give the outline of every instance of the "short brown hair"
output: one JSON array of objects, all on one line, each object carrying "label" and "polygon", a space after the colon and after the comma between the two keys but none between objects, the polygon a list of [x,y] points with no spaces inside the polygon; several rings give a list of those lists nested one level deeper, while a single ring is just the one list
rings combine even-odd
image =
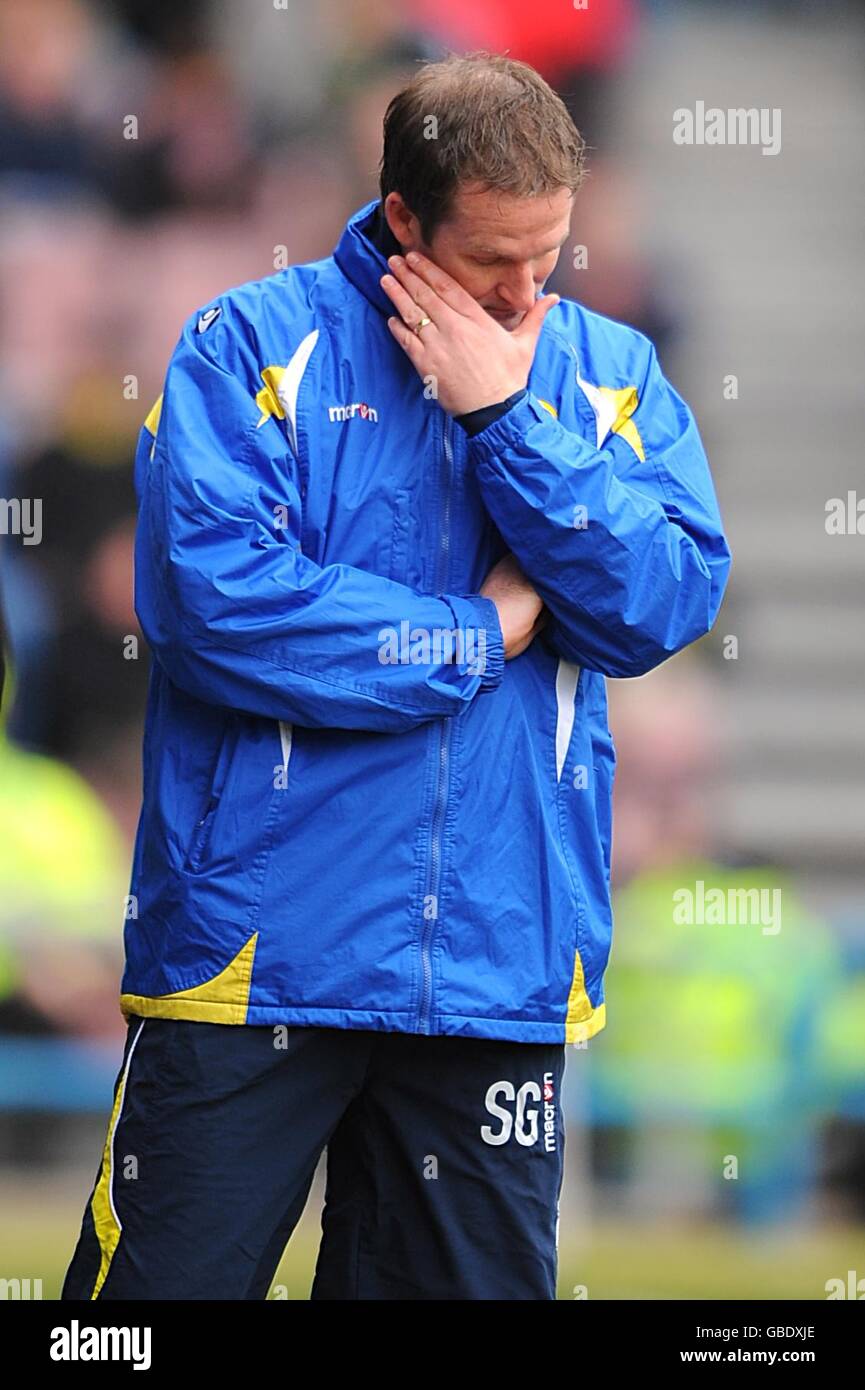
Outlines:
[{"label": "short brown hair", "polygon": [[575,193],[583,180],[585,143],[561,99],[531,66],[509,58],[482,52],[450,57],[425,65],[391,101],[384,117],[384,145],[380,177],[381,199],[397,190],[419,221],[426,241],[448,212],[457,184],[471,182],[519,196],[536,196],[566,187]]}]

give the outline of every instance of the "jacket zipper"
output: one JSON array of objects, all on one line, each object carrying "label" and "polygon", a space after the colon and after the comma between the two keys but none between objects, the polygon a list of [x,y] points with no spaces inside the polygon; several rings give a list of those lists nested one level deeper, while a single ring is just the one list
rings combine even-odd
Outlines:
[{"label": "jacket zipper", "polygon": [[[438,730],[438,771],[429,842],[429,867],[425,908],[430,904],[434,915],[424,919],[421,944],[422,987],[418,1018],[419,1032],[430,1033],[432,1001],[432,944],[438,917],[442,862],[442,838],[447,807],[452,719],[441,718]],[[443,428],[443,495],[441,541],[436,572],[435,593],[446,592],[449,570],[451,494],[453,477],[453,453],[450,434],[451,420],[445,414]]]}]

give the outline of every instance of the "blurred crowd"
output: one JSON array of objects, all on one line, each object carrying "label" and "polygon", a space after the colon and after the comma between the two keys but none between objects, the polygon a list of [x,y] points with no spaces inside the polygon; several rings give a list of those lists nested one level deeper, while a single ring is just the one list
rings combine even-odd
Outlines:
[{"label": "blurred crowd", "polygon": [[[3,0],[0,4],[0,496],[41,499],[41,541],[4,537],[0,567],[6,635],[6,684],[0,721],[0,1041],[23,1036],[117,1040],[124,1030],[117,1003],[124,898],[140,792],[140,741],[148,662],[133,609],[134,445],[185,317],[227,287],[330,252],[347,216],[376,193],[382,115],[388,101],[419,61],[447,50],[495,49],[532,62],[561,93],[591,148],[575,241],[592,247],[588,268],[576,268],[566,248],[552,287],[651,334],[664,358],[675,351],[683,308],[638,240],[635,195],[619,159],[615,87],[635,59],[644,12],[638,0],[611,0],[584,8],[549,0],[143,0]],[[808,1051],[808,1091],[798,1093],[805,1123],[862,1034],[859,1012],[845,996],[841,953],[831,930],[799,908],[792,885],[785,950],[739,968],[708,934],[686,960],[664,924],[669,885],[731,855],[715,842],[706,807],[719,726],[698,655],[673,664],[657,684],[615,694],[620,763],[615,850],[621,909],[608,991],[620,991],[608,1042],[598,1049],[609,1131],[636,1127],[651,1097],[655,1122],[664,1121],[675,1063],[679,1091],[708,1125],[747,1125],[769,1183],[778,1181],[778,1159],[766,1154],[761,1119],[790,1114],[791,1060]],[[657,1019],[653,998],[676,1000],[649,1053],[640,1015]],[[812,996],[838,998],[829,1035]],[[701,1073],[693,1029],[709,1019],[702,1056],[713,1064]],[[863,1087],[862,1064],[837,1085]]]}]

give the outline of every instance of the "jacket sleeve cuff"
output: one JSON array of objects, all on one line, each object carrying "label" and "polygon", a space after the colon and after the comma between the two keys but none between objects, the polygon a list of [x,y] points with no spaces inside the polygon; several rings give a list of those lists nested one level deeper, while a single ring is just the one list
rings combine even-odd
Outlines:
[{"label": "jacket sleeve cuff", "polygon": [[500,451],[521,441],[530,427],[536,422],[549,422],[552,418],[531,393],[527,392],[504,414],[489,423],[482,431],[470,436],[468,443],[470,457],[477,463],[493,457]]},{"label": "jacket sleeve cuff", "polygon": [[469,672],[480,676],[480,691],[495,690],[501,682],[505,664],[504,641],[496,605],[491,599],[480,595],[459,596],[443,595],[454,613],[456,630],[463,634],[464,648],[460,664]]},{"label": "jacket sleeve cuff", "polygon": [[465,414],[454,417],[456,421],[464,430],[469,437],[473,437],[481,432],[505,414],[517,403],[527,395],[527,388],[522,388],[501,402],[496,403]]}]

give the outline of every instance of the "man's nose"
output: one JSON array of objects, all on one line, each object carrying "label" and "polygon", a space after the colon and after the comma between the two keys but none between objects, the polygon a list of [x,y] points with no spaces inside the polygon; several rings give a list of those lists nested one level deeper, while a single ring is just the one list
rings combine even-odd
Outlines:
[{"label": "man's nose", "polygon": [[497,291],[502,299],[516,311],[528,312],[534,303],[537,295],[538,287],[535,281],[531,264],[512,268],[509,274],[498,284]]}]

